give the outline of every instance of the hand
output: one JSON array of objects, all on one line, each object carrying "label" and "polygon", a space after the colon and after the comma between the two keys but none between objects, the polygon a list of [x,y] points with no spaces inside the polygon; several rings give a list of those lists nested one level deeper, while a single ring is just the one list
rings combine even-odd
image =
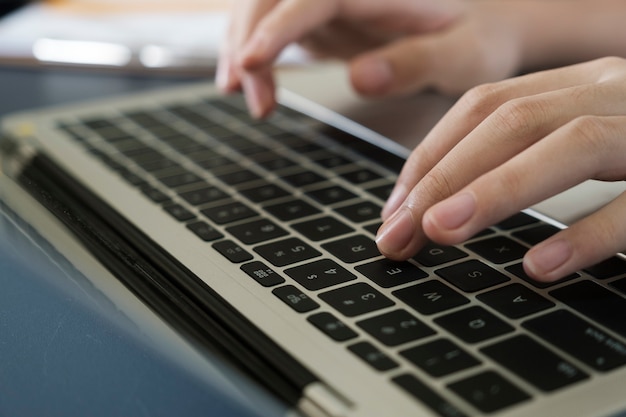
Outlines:
[{"label": "hand", "polygon": [[[523,209],[588,179],[618,181],[626,179],[626,60],[619,58],[605,58],[576,65],[532,74],[474,88],[463,96],[414,151],[404,166],[396,186],[383,211],[384,222],[377,235],[377,244],[382,253],[392,259],[405,259],[412,256],[430,239],[442,244],[456,244],[466,240],[483,229]],[[539,280],[552,281],[600,261],[626,248],[626,192],[602,208],[529,250],[524,259],[524,268],[529,275]]]},{"label": "hand", "polygon": [[253,116],[261,117],[269,113],[275,104],[272,64],[282,50],[291,42],[299,41],[317,56],[331,56],[349,60],[351,81],[355,89],[362,94],[374,96],[408,93],[430,87],[447,94],[459,94],[480,83],[502,79],[512,75],[519,70],[521,49],[520,41],[521,27],[515,20],[518,16],[510,10],[511,1],[503,2],[496,0],[399,0],[387,1],[373,0],[239,0],[233,14],[228,39],[221,51],[216,82],[225,93],[243,89]]}]

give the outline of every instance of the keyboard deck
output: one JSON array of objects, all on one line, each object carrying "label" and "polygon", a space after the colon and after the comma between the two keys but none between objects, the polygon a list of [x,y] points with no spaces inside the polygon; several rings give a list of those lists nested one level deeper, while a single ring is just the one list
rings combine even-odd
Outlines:
[{"label": "keyboard deck", "polygon": [[[525,275],[520,261],[529,247],[558,231],[556,227],[522,212],[478,234],[463,245],[449,247],[430,244],[408,262],[396,262],[381,257],[374,242],[380,210],[391,190],[403,160],[336,129],[327,126],[282,105],[271,119],[260,121],[250,119],[240,96],[224,98],[209,98],[190,103],[175,103],[113,115],[75,120],[59,120],[58,129],[82,144],[89,152],[209,246],[238,267],[240,271],[303,318],[303,324],[314,327],[358,357],[374,372],[389,374],[389,379],[443,416],[464,415],[455,405],[462,400],[483,413],[492,413],[533,398],[567,388],[626,365],[626,263],[618,256],[555,283],[537,283]],[[430,387],[424,375],[444,382],[445,392]]]}]

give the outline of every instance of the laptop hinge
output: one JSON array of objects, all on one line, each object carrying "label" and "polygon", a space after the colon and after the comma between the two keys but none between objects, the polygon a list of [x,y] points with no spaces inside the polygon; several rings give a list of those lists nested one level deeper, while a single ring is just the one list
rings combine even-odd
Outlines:
[{"label": "laptop hinge", "polygon": [[305,388],[303,397],[300,401],[298,405],[299,410],[307,416],[312,417],[340,417],[347,416],[352,407],[352,403],[328,386],[320,382],[316,382],[309,385]]}]

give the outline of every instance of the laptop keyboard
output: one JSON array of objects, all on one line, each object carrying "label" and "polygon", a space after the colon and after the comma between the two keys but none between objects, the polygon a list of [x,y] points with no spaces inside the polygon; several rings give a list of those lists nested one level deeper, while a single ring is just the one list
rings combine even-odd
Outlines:
[{"label": "laptop keyboard", "polygon": [[[374,242],[381,208],[392,187],[402,160],[286,107],[280,107],[272,118],[261,122],[248,118],[241,96],[208,99],[59,122],[58,128],[79,142],[97,158],[201,240],[240,268],[241,273],[258,283],[260,291],[268,291],[302,317],[304,325],[313,326],[366,363],[375,372],[388,374],[389,379],[442,416],[464,416],[455,403],[464,402],[482,413],[492,413],[539,396],[572,386],[626,365],[626,262],[616,257],[555,283],[537,283],[525,275],[520,260],[529,247],[559,230],[522,212],[483,232],[462,245],[447,247],[431,243],[410,261],[396,262],[382,258]],[[443,390],[424,383],[434,378]]]}]

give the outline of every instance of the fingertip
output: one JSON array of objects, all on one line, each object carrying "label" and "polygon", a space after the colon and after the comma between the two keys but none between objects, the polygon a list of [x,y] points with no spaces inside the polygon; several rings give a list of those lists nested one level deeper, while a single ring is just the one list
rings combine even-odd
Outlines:
[{"label": "fingertip", "polygon": [[362,94],[375,96],[387,94],[391,90],[394,76],[393,69],[389,61],[381,57],[374,55],[368,55],[355,59],[350,66],[350,77],[352,84],[356,91]]},{"label": "fingertip", "polygon": [[548,282],[554,281],[564,276],[571,271],[567,270],[567,263],[572,258],[573,250],[571,243],[564,239],[557,239],[552,241],[542,243],[534,247],[528,251],[523,260],[523,266],[525,271],[530,277],[539,281]]},{"label": "fingertip", "polygon": [[263,118],[269,115],[274,108],[276,103],[275,98],[273,77],[270,72],[259,74],[254,73],[243,76],[243,87],[245,94],[246,103],[250,112],[252,117],[259,119]]}]

